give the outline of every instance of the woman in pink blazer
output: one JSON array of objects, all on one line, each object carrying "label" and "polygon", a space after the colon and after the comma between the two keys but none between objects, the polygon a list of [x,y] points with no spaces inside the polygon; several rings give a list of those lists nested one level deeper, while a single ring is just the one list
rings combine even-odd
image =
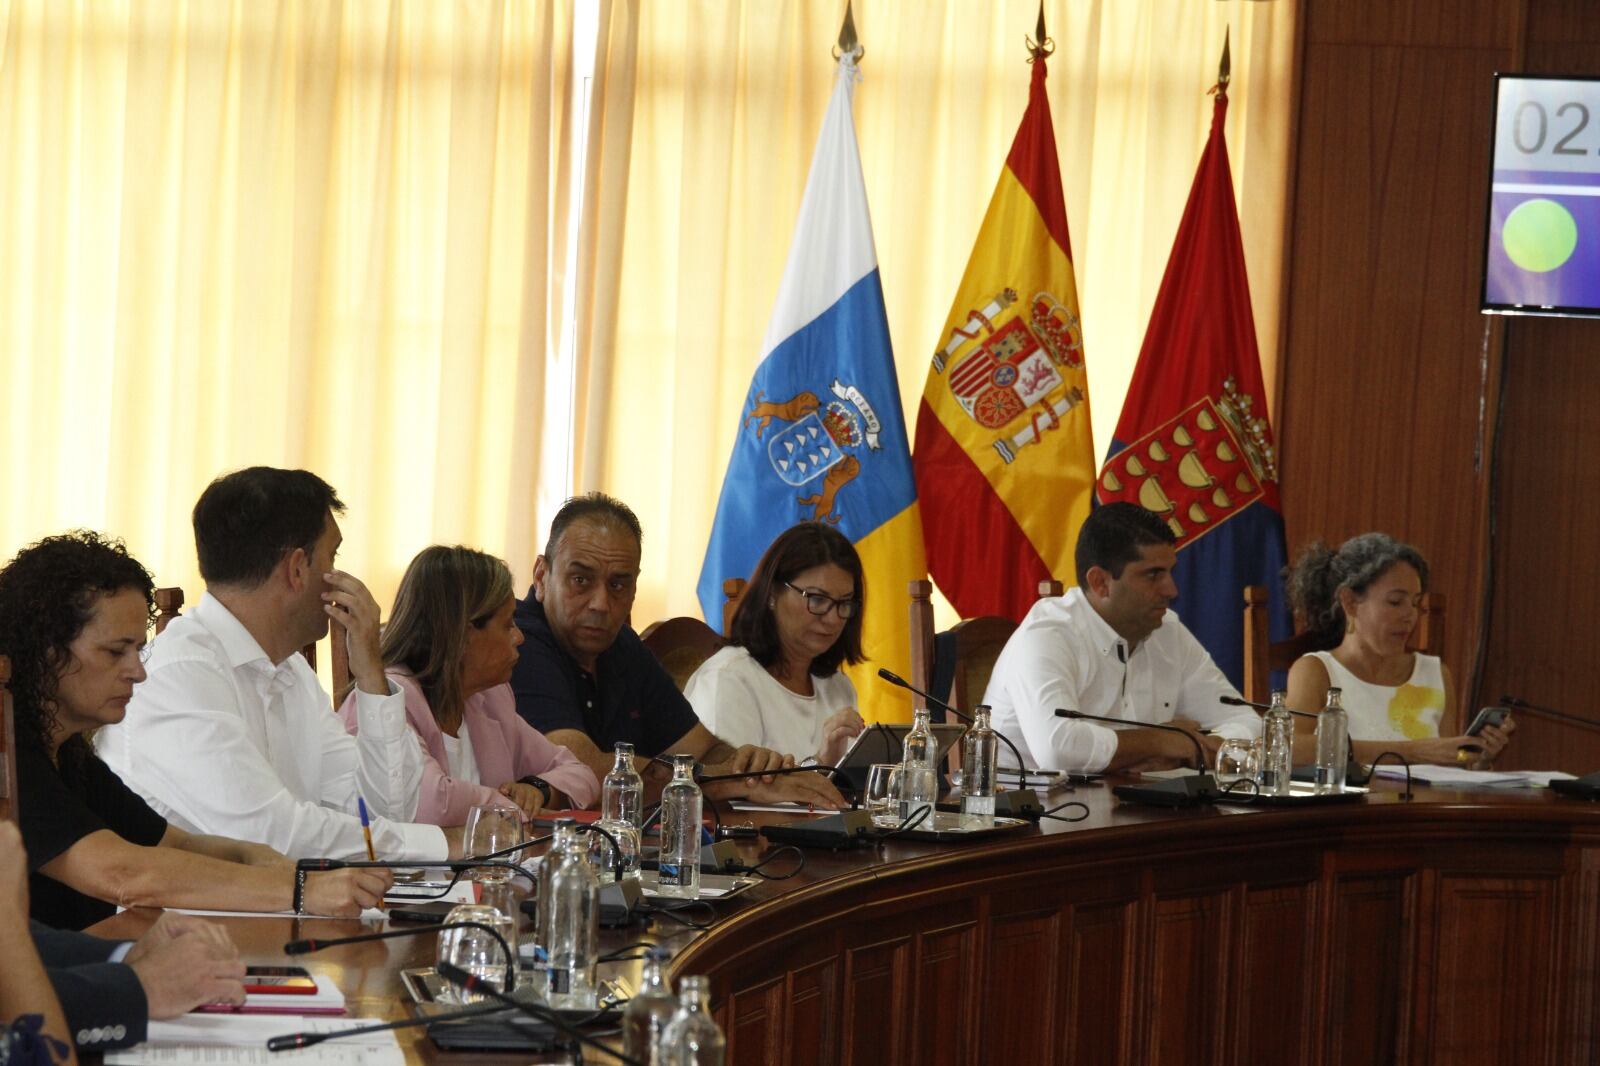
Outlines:
[{"label": "woman in pink blazer", "polygon": [[[381,642],[388,675],[403,691],[410,724],[420,737],[427,756],[415,821],[450,826],[463,824],[474,805],[518,806],[529,817],[543,810],[591,807],[599,797],[599,784],[592,771],[565,748],[553,744],[517,715],[508,683],[524,636],[513,620],[515,601],[510,571],[502,560],[465,547],[429,546],[407,568]],[[353,693],[339,711],[349,731],[357,731]]]}]

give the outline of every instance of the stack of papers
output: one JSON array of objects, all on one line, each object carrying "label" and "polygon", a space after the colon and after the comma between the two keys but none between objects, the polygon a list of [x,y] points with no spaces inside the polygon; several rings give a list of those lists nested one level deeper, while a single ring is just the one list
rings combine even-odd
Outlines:
[{"label": "stack of papers", "polygon": [[306,1049],[276,1053],[266,1051],[268,1038],[298,1031],[323,1033],[381,1023],[380,1019],[323,1018],[291,1019],[230,1015],[190,1015],[171,1021],[151,1021],[146,1044],[104,1055],[106,1066],[267,1066],[294,1063],[322,1066],[402,1066],[406,1060],[393,1030],[328,1041]]},{"label": "stack of papers", "polygon": [[[1548,787],[1551,780],[1573,779],[1574,775],[1558,771],[1480,771],[1451,766],[1415,764],[1410,767],[1410,775],[1413,782],[1444,787],[1463,788],[1527,788]],[[1374,768],[1373,775],[1387,779],[1405,781],[1406,767],[1384,763]]]}]

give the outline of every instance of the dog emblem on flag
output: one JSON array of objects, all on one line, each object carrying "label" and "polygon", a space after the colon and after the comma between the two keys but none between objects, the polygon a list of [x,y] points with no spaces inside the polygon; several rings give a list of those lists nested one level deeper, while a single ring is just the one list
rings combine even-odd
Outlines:
[{"label": "dog emblem on flag", "polygon": [[827,395],[834,397],[824,405],[815,392],[799,392],[785,402],[765,401],[763,392],[756,392],[743,426],[747,429],[754,421],[758,441],[774,420],[790,422],[766,441],[766,454],[775,473],[785,483],[797,489],[821,478],[823,482],[808,494],[794,497],[802,508],[811,508],[811,520],[837,523],[841,517],[838,492],[861,472],[861,460],[856,453],[864,443],[869,453],[880,448],[881,422],[867,397],[856,386],[834,380]]},{"label": "dog emblem on flag", "polygon": [[1013,462],[1019,448],[1039,440],[1046,431],[1059,427],[1061,418],[1082,400],[1081,389],[1067,387],[1061,371],[1083,368],[1081,331],[1078,320],[1053,294],[1041,291],[1024,307],[1018,306],[1018,293],[1007,287],[981,308],[972,310],[965,324],[954,329],[945,345],[932,358],[936,372],[943,373],[956,401],[969,416],[986,429],[999,430],[1034,408],[1031,422],[1013,435],[997,438],[993,445],[1006,463]]}]

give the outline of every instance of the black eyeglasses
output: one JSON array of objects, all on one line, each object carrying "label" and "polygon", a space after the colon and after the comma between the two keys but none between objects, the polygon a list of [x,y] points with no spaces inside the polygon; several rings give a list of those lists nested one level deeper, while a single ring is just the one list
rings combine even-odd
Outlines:
[{"label": "black eyeglasses", "polygon": [[857,599],[836,599],[822,592],[801,589],[786,581],[784,585],[803,597],[808,611],[814,615],[821,616],[825,615],[831,610],[837,610],[841,619],[848,620],[854,616],[860,605]]}]

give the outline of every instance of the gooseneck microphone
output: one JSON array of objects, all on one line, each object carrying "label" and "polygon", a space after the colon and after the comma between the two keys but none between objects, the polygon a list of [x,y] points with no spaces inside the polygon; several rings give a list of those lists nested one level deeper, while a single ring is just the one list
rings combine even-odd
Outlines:
[{"label": "gooseneck microphone", "polygon": [[1585,718],[1545,706],[1538,705],[1515,696],[1507,695],[1501,695],[1499,702],[1508,708],[1524,710],[1539,715],[1548,716],[1555,719],[1579,725],[1592,727],[1596,724],[1594,720]]},{"label": "gooseneck microphone", "polygon": [[[1038,820],[1043,811],[1043,805],[1036,792],[1027,787],[1027,770],[1019,750],[1003,732],[994,729],[995,735],[1011,752],[1016,760],[1019,773],[1019,788],[1015,790],[997,790],[995,798],[995,813]],[[914,686],[889,670],[880,668],[877,675],[892,684],[922,697],[946,712],[954,715],[971,725],[974,721],[971,715],[957,709],[946,702]]]},{"label": "gooseneck microphone", "polygon": [[1149,783],[1115,786],[1112,791],[1119,799],[1165,807],[1187,807],[1215,801],[1220,791],[1215,780],[1207,770],[1207,761],[1204,749],[1197,738],[1184,729],[1164,723],[1142,722],[1091,714],[1074,710],[1056,709],[1054,714],[1058,717],[1074,720],[1091,720],[1115,725],[1148,728],[1180,734],[1188,739],[1195,749],[1198,770],[1196,774]]},{"label": "gooseneck microphone", "polygon": [[[438,862],[422,861],[345,860],[321,858],[300,858],[295,863],[298,871],[315,872],[351,868],[396,869],[414,869],[420,867],[431,867],[448,869],[456,873],[487,867],[504,868],[531,880],[536,880],[533,874],[520,864],[484,856]],[[535,842],[527,842],[494,854],[498,855],[532,846]]]},{"label": "gooseneck microphone", "polygon": [[271,1037],[266,1044],[268,1052],[277,1052],[310,1047],[329,1040],[436,1023],[453,1021],[492,1014],[501,1013],[504,1009],[499,1003],[482,1004],[456,1011],[434,1014],[424,1014],[391,1022],[361,1026],[329,1032],[301,1032]]},{"label": "gooseneck microphone", "polygon": [[442,960],[435,965],[436,973],[444,980],[468,993],[485,996],[501,1007],[513,1009],[553,1026],[573,1039],[606,1052],[609,1057],[631,1066],[649,1066],[640,1060],[626,1055],[581,1032],[563,1019],[557,1011],[520,1001],[495,988],[493,984],[450,963]]}]

